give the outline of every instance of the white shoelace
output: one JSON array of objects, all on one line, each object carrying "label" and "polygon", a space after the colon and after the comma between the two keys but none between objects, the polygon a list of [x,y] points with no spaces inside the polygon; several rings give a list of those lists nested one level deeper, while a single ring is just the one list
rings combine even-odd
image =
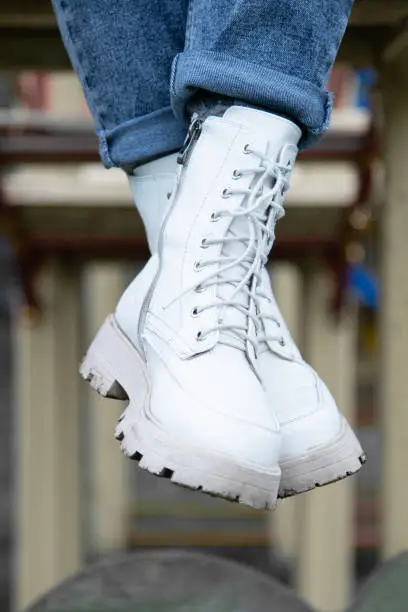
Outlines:
[{"label": "white shoelace", "polygon": [[[221,210],[213,213],[212,220],[215,222],[223,216],[229,216],[233,219],[226,235],[220,238],[202,238],[202,248],[221,244],[220,256],[196,262],[197,270],[206,267],[217,266],[216,270],[199,283],[189,287],[173,300],[172,303],[193,290],[200,292],[211,286],[227,285],[234,288],[227,300],[218,295],[217,299],[193,309],[192,315],[197,316],[206,309],[218,308],[217,323],[214,327],[199,331],[196,340],[203,340],[214,331],[226,332],[220,342],[245,350],[251,345],[256,353],[260,342],[273,341],[282,342],[282,335],[266,336],[260,326],[262,318],[273,319],[279,328],[279,322],[273,315],[261,314],[260,301],[270,298],[260,289],[262,268],[267,262],[269,253],[275,238],[275,227],[277,220],[284,216],[285,211],[281,202],[288,187],[291,168],[270,160],[265,154],[246,145],[245,152],[258,158],[260,162],[257,168],[235,169],[233,178],[238,180],[245,175],[260,176],[249,188],[225,188],[222,197],[227,198],[236,194],[244,196],[243,203],[234,210]],[[236,308],[245,318],[246,323],[242,325],[225,322],[227,309]],[[239,236],[233,229],[234,219],[244,218],[247,220],[248,234]],[[239,256],[230,256],[222,253],[235,243],[240,245],[243,250]],[[245,297],[244,302],[239,300],[243,293]]]}]

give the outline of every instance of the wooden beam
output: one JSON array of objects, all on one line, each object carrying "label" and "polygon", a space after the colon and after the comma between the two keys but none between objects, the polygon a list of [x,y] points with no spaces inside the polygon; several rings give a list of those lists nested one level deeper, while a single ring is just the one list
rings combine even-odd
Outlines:
[{"label": "wooden beam", "polygon": [[[401,20],[408,16],[408,8],[406,0],[356,0],[351,17],[351,25],[368,25],[370,26],[382,24],[395,25],[399,24]],[[25,26],[37,20],[43,23],[48,22],[55,22],[52,11],[51,3],[47,0],[3,0],[0,6],[0,25],[7,24],[18,23]]]},{"label": "wooden beam", "polygon": [[9,28],[0,26],[0,69],[5,70],[55,70],[70,69],[70,63],[60,37],[59,32],[55,29],[47,27],[35,28]]},{"label": "wooden beam", "polygon": [[23,28],[32,29],[44,29],[42,28],[57,30],[57,25],[55,15],[51,12],[36,14],[23,14],[19,13],[13,14],[3,14],[0,9],[0,28],[19,29]]},{"label": "wooden beam", "polygon": [[40,15],[52,13],[51,2],[48,0],[3,0],[0,4],[0,15],[4,16],[11,15],[20,15],[20,16],[28,14],[33,15]]}]

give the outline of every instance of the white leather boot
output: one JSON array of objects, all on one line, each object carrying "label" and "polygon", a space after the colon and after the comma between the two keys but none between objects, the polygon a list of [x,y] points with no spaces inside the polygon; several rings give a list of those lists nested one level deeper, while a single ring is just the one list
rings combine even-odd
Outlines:
[{"label": "white leather boot", "polygon": [[[252,288],[258,316],[257,343],[257,368],[265,388],[270,406],[277,416],[281,429],[282,446],[279,462],[282,472],[279,496],[285,497],[341,479],[358,471],[366,459],[359,442],[346,420],[339,412],[333,398],[325,385],[315,372],[302,358],[290,335],[274,298],[266,265],[268,254],[273,244],[276,220],[284,214],[283,206],[286,192],[289,186],[289,175],[295,161],[297,150],[295,146],[300,138],[300,132],[290,121],[277,117],[269,116],[273,126],[273,140],[266,155],[259,155],[256,144],[250,138],[247,148],[251,157],[255,157],[266,171],[253,174],[254,179],[247,197],[258,199],[258,220],[262,236],[260,252],[262,260],[258,269],[259,273]],[[233,107],[229,112],[255,130],[257,126],[267,130],[270,125],[259,111]],[[235,171],[236,191],[241,192],[241,183],[248,171],[238,166]]]},{"label": "white leather boot", "polygon": [[180,484],[258,507],[271,507],[275,504],[280,478],[280,434],[274,411],[269,404],[259,377],[257,297],[255,293],[273,230],[266,228],[265,217],[274,218],[282,213],[279,202],[271,201],[269,190],[280,176],[282,189],[296,154],[299,129],[289,122],[252,109],[231,107],[222,118],[213,117],[193,123],[187,143],[180,157],[181,167],[178,183],[161,229],[156,253],[122,296],[115,313],[107,319],[90,348],[81,367],[81,374],[104,396],[127,394],[130,402],[117,429],[123,452],[139,460],[140,466]]},{"label": "white leather boot", "polygon": [[[281,497],[308,490],[338,479],[357,471],[364,461],[364,454],[350,427],[338,411],[334,401],[324,384],[310,366],[304,362],[292,339],[275,301],[265,265],[260,275],[257,289],[261,325],[258,334],[259,370],[266,390],[271,410],[275,410],[281,427],[282,445],[280,459],[282,477],[279,492]],[[157,252],[157,236],[164,212],[168,205],[167,194],[172,190],[176,168],[175,160],[169,156],[166,172],[160,181],[148,174],[157,168],[148,164],[139,170],[136,177],[131,177],[130,183],[136,202],[144,220],[152,253]],[[285,140],[286,127],[297,140],[297,135],[289,121],[268,115],[270,119],[275,119],[281,139],[277,144],[276,151]],[[146,288],[154,277],[155,266],[152,260],[143,272]],[[111,386],[110,395],[121,397],[119,386]],[[154,200],[154,206],[149,208],[149,200]],[[240,177],[235,173],[234,181]]]},{"label": "white leather boot", "polygon": [[[335,403],[327,388],[317,374],[303,359],[291,336],[274,298],[268,272],[264,266],[258,290],[261,320],[259,355],[260,371],[270,405],[275,410],[281,429],[281,445],[280,465],[282,472],[279,496],[284,497],[312,489],[344,477],[357,471],[365,461],[363,450],[349,425],[339,412]],[[176,174],[176,163],[173,156],[168,167],[167,185],[162,194],[162,207],[166,206],[166,192],[171,191],[173,181],[169,174]],[[149,221],[146,227],[157,226],[154,233],[156,236],[164,214],[160,218],[148,208]],[[137,202],[139,194],[135,190],[137,179],[131,179],[132,189]],[[288,122],[279,119],[279,126],[284,130]],[[157,251],[157,245],[153,245],[152,252]]]},{"label": "white leather boot", "polygon": [[348,423],[339,411],[334,400],[326,386],[316,373],[303,359],[291,336],[274,298],[268,272],[264,269],[259,290],[263,297],[260,301],[261,307],[262,332],[257,336],[261,342],[259,352],[260,372],[270,403],[274,408],[281,427],[282,437],[281,453],[279,462],[282,472],[279,497],[286,497],[312,489],[338,480],[357,472],[365,461],[365,456],[360,444]]}]

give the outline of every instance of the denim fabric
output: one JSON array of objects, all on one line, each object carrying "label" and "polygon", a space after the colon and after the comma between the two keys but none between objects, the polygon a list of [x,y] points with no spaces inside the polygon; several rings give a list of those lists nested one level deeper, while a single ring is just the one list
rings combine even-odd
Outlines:
[{"label": "denim fabric", "polygon": [[184,140],[191,101],[215,98],[238,99],[255,106],[290,117],[303,128],[302,147],[308,146],[328,125],[332,98],[325,88],[354,0],[114,0],[97,0],[52,0],[63,39],[73,65],[80,79],[96,125],[102,160],[107,167],[134,165],[177,150]]}]

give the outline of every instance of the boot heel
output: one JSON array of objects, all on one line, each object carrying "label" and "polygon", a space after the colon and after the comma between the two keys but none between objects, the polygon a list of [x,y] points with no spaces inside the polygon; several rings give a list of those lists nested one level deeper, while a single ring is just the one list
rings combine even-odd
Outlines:
[{"label": "boot heel", "polygon": [[[131,392],[131,387],[134,385],[137,371],[144,371],[144,367],[142,359],[119,329],[112,314],[104,322],[87,352],[80,366],[80,374],[101,396],[120,400],[128,400]],[[145,379],[142,372],[142,379],[145,384]]]},{"label": "boot heel", "polygon": [[109,373],[105,370],[101,364],[90,364],[89,360],[84,359],[80,368],[80,374],[90,385],[97,393],[104,397],[117,400],[125,400],[129,398],[126,393],[119,383],[111,377]]},{"label": "boot heel", "polygon": [[109,320],[107,319],[98,332],[83,360],[80,367],[80,374],[84,380],[86,380],[94,390],[102,396],[114,399],[127,400],[127,395],[123,388],[111,373],[109,366],[108,352],[110,345],[110,339],[111,333],[109,327]]}]

